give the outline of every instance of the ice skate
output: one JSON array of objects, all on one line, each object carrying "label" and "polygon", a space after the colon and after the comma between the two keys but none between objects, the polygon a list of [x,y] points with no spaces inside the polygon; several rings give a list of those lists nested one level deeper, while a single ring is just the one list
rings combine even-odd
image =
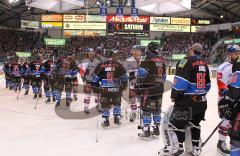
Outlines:
[{"label": "ice skate", "polygon": [[193,146],[193,151],[190,153],[194,156],[199,156],[200,155],[202,151],[201,147],[195,146]]},{"label": "ice skate", "polygon": [[148,126],[144,126],[143,129],[142,133],[139,133],[138,136],[142,138],[149,138],[151,135],[150,131],[150,127]]},{"label": "ice skate", "polygon": [[133,122],[134,122],[136,118],[137,114],[135,113],[131,113],[130,116],[130,120],[128,121]]},{"label": "ice skate", "polygon": [[120,117],[119,116],[115,116],[114,119],[114,124],[117,125],[121,125]]},{"label": "ice skate", "polygon": [[71,101],[72,100],[67,100],[66,103],[66,107],[70,107]]},{"label": "ice skate", "polygon": [[224,156],[229,156],[230,155],[230,151],[227,146],[226,142],[224,141],[219,140],[217,145],[217,149],[218,153],[219,153]]},{"label": "ice skate", "polygon": [[159,124],[157,124],[153,126],[153,132],[152,130],[151,135],[158,136],[160,135],[159,126],[160,128]]},{"label": "ice skate", "polygon": [[36,99],[37,98],[37,94],[35,93],[33,98]]},{"label": "ice skate", "polygon": [[105,118],[103,122],[102,124],[101,122],[101,126],[104,128],[108,128],[110,124],[109,123],[109,119],[107,118]]},{"label": "ice skate", "polygon": [[52,97],[53,102],[57,101],[56,100],[56,98],[54,97]]},{"label": "ice skate", "polygon": [[85,114],[90,114],[88,107],[84,107],[84,110]]},{"label": "ice skate", "polygon": [[55,108],[60,107],[60,101],[58,101],[55,106]]},{"label": "ice skate", "polygon": [[170,146],[166,146],[161,150],[158,152],[158,155],[161,156],[180,156],[184,154],[183,144],[179,144],[179,147],[178,148],[174,148]]},{"label": "ice skate", "polygon": [[28,95],[29,91],[30,90],[26,90],[24,94],[24,95]]},{"label": "ice skate", "polygon": [[51,100],[49,96],[46,101],[45,100],[46,104],[47,104],[51,102]]},{"label": "ice skate", "polygon": [[39,93],[39,98],[42,98],[42,93]]}]

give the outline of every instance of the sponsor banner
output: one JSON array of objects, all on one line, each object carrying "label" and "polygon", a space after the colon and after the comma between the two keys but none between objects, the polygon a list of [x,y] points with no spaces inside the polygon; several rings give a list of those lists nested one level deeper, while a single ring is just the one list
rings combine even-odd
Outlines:
[{"label": "sponsor banner", "polygon": [[103,16],[107,16],[107,7],[103,6],[101,6],[100,9],[100,15]]},{"label": "sponsor banner", "polygon": [[41,24],[42,28],[49,29],[62,29],[63,25],[62,22],[42,22]]},{"label": "sponsor banner", "polygon": [[156,42],[160,44],[161,43],[160,40],[140,40],[140,45],[145,47],[148,46],[149,43],[152,42]]},{"label": "sponsor banner", "polygon": [[125,31],[126,32],[122,31],[117,31],[119,32],[108,32],[109,37],[111,35],[119,35],[126,36],[124,35],[130,36],[145,37],[149,37],[149,32],[131,32],[127,31],[129,32]]},{"label": "sponsor banner", "polygon": [[190,32],[190,28],[191,28],[190,26],[182,25],[170,25],[154,24],[150,24],[150,31],[154,31],[169,32]]},{"label": "sponsor banner", "polygon": [[64,36],[106,36],[106,31],[101,31],[101,30],[99,31],[95,30],[97,31],[91,30],[64,30]]},{"label": "sponsor banner", "polygon": [[170,24],[171,20],[171,18],[169,17],[150,17],[150,23],[163,24]]},{"label": "sponsor banner", "polygon": [[118,16],[122,17],[123,15],[123,7],[116,7],[116,16]]},{"label": "sponsor banner", "polygon": [[18,57],[21,58],[25,58],[33,56],[32,55],[32,53],[30,52],[15,52]]},{"label": "sponsor banner", "polygon": [[86,15],[86,21],[89,22],[104,22],[105,24],[106,20],[106,16],[94,15]]},{"label": "sponsor banner", "polygon": [[108,30],[111,31],[149,31],[149,24],[139,24],[123,23],[108,23]]},{"label": "sponsor banner", "polygon": [[58,14],[51,14],[53,15],[48,14],[44,14],[41,16],[41,20],[44,21],[63,21],[63,16]]},{"label": "sponsor banner", "polygon": [[195,33],[199,31],[197,30],[203,26],[191,26],[191,32]]},{"label": "sponsor banner", "polygon": [[38,21],[33,21],[21,20],[21,28],[28,28],[39,29],[39,25],[40,25]]},{"label": "sponsor banner", "polygon": [[191,19],[191,24],[194,25],[210,25],[211,24],[210,20],[205,20],[195,19]]},{"label": "sponsor banner", "polygon": [[191,19],[189,18],[171,18],[171,24],[184,25],[190,25],[191,23]]},{"label": "sponsor banner", "polygon": [[225,39],[224,44],[239,44],[240,42],[240,38],[236,39],[226,40]]},{"label": "sponsor banner", "polygon": [[44,38],[44,41],[46,45],[51,46],[64,46],[66,42],[66,39],[58,39],[48,38]]},{"label": "sponsor banner", "polygon": [[64,25],[64,29],[83,30],[106,30],[106,23],[73,23],[65,22]]},{"label": "sponsor banner", "polygon": [[171,59],[174,60],[180,60],[184,58],[185,56],[186,58],[186,54],[172,54],[172,55]]},{"label": "sponsor banner", "polygon": [[138,16],[138,9],[134,7],[131,7],[131,16]]},{"label": "sponsor banner", "polygon": [[67,15],[67,14],[63,16],[63,21],[67,21],[70,22],[68,21],[75,22],[84,22],[85,20],[85,15],[69,15],[71,14]]},{"label": "sponsor banner", "polygon": [[112,23],[145,23],[145,24],[149,23],[150,19],[149,16],[134,16],[136,17],[130,16],[123,16],[121,17],[113,15],[109,15],[108,17],[107,15],[107,22]]}]

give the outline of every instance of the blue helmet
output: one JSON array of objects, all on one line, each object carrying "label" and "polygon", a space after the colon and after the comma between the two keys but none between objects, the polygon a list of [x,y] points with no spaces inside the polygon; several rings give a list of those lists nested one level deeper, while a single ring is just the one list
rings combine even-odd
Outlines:
[{"label": "blue helmet", "polygon": [[240,47],[239,46],[235,44],[236,45],[228,45],[227,48],[227,52],[231,53],[235,52],[240,51]]}]

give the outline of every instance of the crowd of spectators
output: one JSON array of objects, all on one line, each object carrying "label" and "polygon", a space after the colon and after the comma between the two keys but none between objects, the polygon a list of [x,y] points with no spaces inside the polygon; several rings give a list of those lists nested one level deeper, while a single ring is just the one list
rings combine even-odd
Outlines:
[{"label": "crowd of spectators", "polygon": [[177,54],[183,54],[187,52],[189,47],[194,43],[199,43],[203,45],[205,51],[209,52],[209,51],[214,44],[216,43],[217,39],[217,33],[212,32],[208,32],[206,33],[174,33],[166,37],[163,41],[162,47],[162,51],[165,51],[168,55]]},{"label": "crowd of spectators", "polygon": [[[83,52],[85,48],[92,48],[96,49],[100,47],[103,49],[105,48],[117,50],[120,57],[126,58],[130,55],[129,53],[131,50],[132,45],[140,42],[134,37],[121,37],[117,36],[109,37],[110,36],[84,37],[80,36],[67,39],[67,44],[63,47],[47,47],[44,43],[42,34],[38,32],[17,30],[10,29],[0,28],[0,61],[3,61],[3,59],[14,54],[14,53],[18,51],[23,52],[31,52],[35,54],[47,55],[51,53],[58,55],[62,53],[66,53],[71,52],[80,57],[82,57]],[[218,33],[209,32],[207,33],[172,33],[161,40],[161,49],[165,55],[171,57],[172,54],[182,54],[187,53],[188,49],[193,43],[197,42],[203,45],[206,52],[208,56],[211,48],[217,41],[220,37]]]},{"label": "crowd of spectators", "polygon": [[25,31],[9,29],[3,29],[0,29],[0,60],[2,60],[8,56],[14,54],[15,52],[30,51],[30,52],[34,49],[34,45],[36,44],[40,37],[40,33],[31,31]]}]

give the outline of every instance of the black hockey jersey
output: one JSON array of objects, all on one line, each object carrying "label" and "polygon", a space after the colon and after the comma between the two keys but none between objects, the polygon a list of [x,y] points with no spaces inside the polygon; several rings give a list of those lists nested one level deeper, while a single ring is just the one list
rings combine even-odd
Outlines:
[{"label": "black hockey jersey", "polygon": [[109,92],[118,92],[126,89],[127,85],[128,78],[127,75],[125,68],[120,63],[116,61],[111,59],[107,59],[107,60],[97,66],[93,73],[92,81],[97,87],[98,85],[102,88],[106,88]]},{"label": "black hockey jersey", "polygon": [[22,73],[21,75],[21,68],[22,68],[21,64],[20,64],[17,62],[12,62],[11,66],[10,67],[11,75],[17,77],[21,77]]},{"label": "black hockey jersey", "polygon": [[181,95],[206,95],[209,90],[210,90],[211,84],[210,78],[209,71],[207,64],[203,59],[196,55],[192,56],[190,56],[183,59],[178,62],[176,66],[176,74],[174,78],[174,82],[172,90],[171,97],[172,99],[176,99]]},{"label": "black hockey jersey", "polygon": [[148,96],[155,96],[162,95],[164,91],[164,84],[166,77],[166,67],[164,61],[165,60],[162,60],[160,56],[156,55],[152,54],[154,55],[150,55],[146,56],[145,57],[141,62],[139,66],[139,68],[141,68],[145,69],[148,73],[146,77],[137,77],[136,81],[136,85],[135,89],[137,94],[140,95],[144,92],[146,93],[147,90]]}]

